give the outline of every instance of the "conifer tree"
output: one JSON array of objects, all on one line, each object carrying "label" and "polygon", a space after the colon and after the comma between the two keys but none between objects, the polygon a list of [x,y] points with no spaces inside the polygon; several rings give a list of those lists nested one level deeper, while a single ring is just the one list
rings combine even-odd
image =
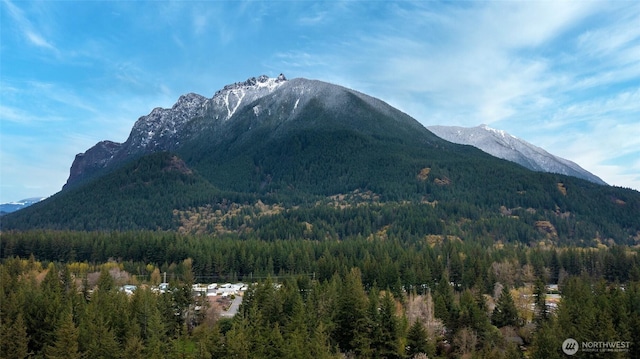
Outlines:
[{"label": "conifer tree", "polygon": [[358,268],[353,268],[346,276],[343,283],[338,300],[335,321],[334,337],[339,347],[342,352],[352,352],[358,356],[362,356],[369,351],[369,340],[367,328],[367,298],[362,285],[360,272]]},{"label": "conifer tree", "polygon": [[580,342],[594,339],[595,335],[592,330],[597,327],[596,316],[596,309],[594,304],[592,288],[590,284],[586,278],[574,277],[570,277],[566,280],[562,290],[562,300],[558,308],[557,315],[557,325],[563,334]]},{"label": "conifer tree", "polygon": [[321,321],[313,330],[309,347],[309,352],[311,357],[317,359],[325,359],[332,358],[334,353],[336,352],[335,347],[330,344],[330,338],[327,330]]},{"label": "conifer tree", "polygon": [[45,357],[49,359],[78,359],[82,357],[79,351],[78,337],[79,332],[74,323],[72,314],[69,310],[67,313],[64,313],[59,321],[55,334],[55,340],[53,344],[45,349]]},{"label": "conifer tree", "polygon": [[457,323],[459,308],[455,300],[454,292],[452,287],[448,280],[447,276],[443,274],[438,284],[434,293],[434,313],[436,317],[442,320],[449,330],[453,332],[457,329],[456,325]]},{"label": "conifer tree", "polygon": [[419,318],[411,325],[407,334],[407,354],[410,358],[420,353],[425,353],[429,358],[435,354],[435,348],[430,344],[426,329]]},{"label": "conifer tree", "polygon": [[106,267],[107,266],[103,266],[100,273],[97,284],[98,290],[104,293],[113,290],[115,287],[115,283],[112,276],[111,275]]},{"label": "conifer tree", "polygon": [[542,322],[536,331],[530,349],[532,359],[558,359],[566,357],[561,350],[562,342],[563,340],[556,328],[555,320],[551,319]]},{"label": "conifer tree", "polygon": [[15,320],[10,324],[3,322],[0,328],[0,353],[8,359],[19,359],[26,358],[29,354],[29,340],[27,334],[27,329],[23,318],[22,313],[18,313]]},{"label": "conifer tree", "polygon": [[534,302],[536,310],[535,311],[536,314],[534,319],[538,323],[542,322],[548,319],[549,315],[548,309],[546,305],[546,286],[542,280],[538,278],[535,283],[534,294],[535,302]]},{"label": "conifer tree", "polygon": [[[144,330],[141,330],[142,335],[142,339],[144,343],[144,352],[147,357],[159,358],[163,357],[166,349],[165,339],[167,336],[167,332],[165,324],[162,319],[160,312],[153,304],[156,301],[149,301],[144,305],[148,306],[148,312],[140,319],[144,324]],[[162,295],[167,297],[169,295]]]},{"label": "conifer tree", "polygon": [[252,356],[250,350],[248,331],[248,322],[246,318],[239,318],[238,320],[234,320],[231,330],[228,331],[225,336],[225,348],[226,352],[224,357],[243,359],[248,359]]},{"label": "conifer tree", "polygon": [[86,329],[87,335],[84,337],[89,339],[86,343],[86,356],[91,358],[100,359],[115,359],[119,358],[120,349],[115,335],[101,316],[89,315],[86,325]]},{"label": "conifer tree", "polygon": [[310,341],[309,333],[307,323],[307,317],[305,311],[305,306],[297,286],[294,285],[294,288],[288,288],[288,295],[289,299],[285,298],[285,302],[289,308],[285,311],[288,315],[288,320],[284,329],[285,342],[287,346],[286,356],[293,358],[312,358],[307,348]]},{"label": "conifer tree", "polygon": [[389,290],[387,290],[384,295],[380,304],[380,313],[378,318],[381,331],[381,341],[377,350],[379,357],[391,359],[400,357],[399,350],[399,325],[398,320],[395,314],[395,302]]},{"label": "conifer tree", "polygon": [[26,326],[29,337],[29,348],[36,354],[41,354],[44,349],[49,345],[53,344],[53,335],[59,318],[63,309],[61,287],[57,267],[52,263],[50,263],[44,278],[38,287],[37,281],[23,282],[24,286],[21,285],[20,295],[25,297],[21,298],[22,304],[23,319]]},{"label": "conifer tree", "polygon": [[366,316],[366,320],[367,332],[371,347],[374,352],[374,356],[378,354],[378,350],[381,348],[383,340],[382,323],[380,309],[380,299],[379,301],[380,291],[374,283],[374,286],[370,289],[368,297],[368,306]]},{"label": "conifer tree", "polygon": [[515,304],[513,299],[507,286],[504,286],[501,293],[495,308],[492,314],[491,319],[492,323],[497,327],[512,326],[519,326],[520,322]]},{"label": "conifer tree", "polygon": [[143,352],[144,354],[144,346],[142,341],[139,336],[129,336],[124,344],[123,355],[122,357],[128,359],[143,359],[144,357]]}]

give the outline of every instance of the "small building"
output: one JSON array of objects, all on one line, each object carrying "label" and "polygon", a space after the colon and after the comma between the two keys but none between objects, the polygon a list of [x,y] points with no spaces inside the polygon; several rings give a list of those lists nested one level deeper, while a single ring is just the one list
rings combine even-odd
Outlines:
[{"label": "small building", "polygon": [[121,287],[120,286],[120,291],[123,292],[128,295],[132,295],[137,288],[137,286],[133,285],[125,285]]}]

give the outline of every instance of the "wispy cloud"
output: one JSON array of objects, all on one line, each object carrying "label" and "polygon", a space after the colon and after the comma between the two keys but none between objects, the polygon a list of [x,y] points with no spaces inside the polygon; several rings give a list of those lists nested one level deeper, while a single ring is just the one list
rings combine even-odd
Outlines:
[{"label": "wispy cloud", "polygon": [[8,0],[3,0],[3,3],[8,11],[8,13],[17,26],[18,29],[27,41],[33,45],[45,49],[58,53],[58,49],[38,31],[37,27],[30,21],[21,9]]},{"label": "wispy cloud", "polygon": [[17,123],[25,124],[31,122],[32,122],[33,117],[21,109],[13,107],[0,104],[0,119],[3,121],[9,121]]}]

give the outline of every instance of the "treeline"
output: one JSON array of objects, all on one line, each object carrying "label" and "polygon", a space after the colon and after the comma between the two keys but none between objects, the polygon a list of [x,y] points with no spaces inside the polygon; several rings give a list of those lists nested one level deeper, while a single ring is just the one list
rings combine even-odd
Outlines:
[{"label": "treeline", "polygon": [[171,232],[110,232],[29,231],[25,232],[3,232],[0,244],[0,254],[2,258],[34,256],[39,261],[103,263],[112,260],[123,263],[127,271],[142,278],[150,275],[146,265],[151,263],[167,272],[171,263],[179,263],[186,258],[193,258],[193,274],[202,280],[264,278],[268,276],[304,274],[320,280],[328,280],[336,273],[344,275],[353,267],[361,268],[363,284],[369,289],[375,283],[382,288],[389,288],[398,293],[404,288],[420,288],[437,283],[444,274],[462,290],[480,286],[486,293],[491,292],[496,282],[515,286],[539,278],[549,283],[558,283],[563,277],[583,275],[612,282],[640,281],[640,258],[637,248],[624,246],[589,248],[568,247],[564,248],[531,247],[516,243],[492,243],[488,241],[461,240],[452,236],[428,236],[417,239],[400,240],[392,237],[356,237],[342,241],[331,240],[315,241],[298,239],[265,241],[255,240],[240,240],[235,236],[182,235]]},{"label": "treeline", "polygon": [[239,313],[232,319],[220,319],[203,298],[191,294],[191,286],[195,279],[190,270],[193,262],[189,259],[173,264],[181,274],[180,279],[172,281],[172,290],[163,294],[153,292],[148,285],[142,285],[130,296],[118,290],[118,284],[108,269],[113,265],[100,265],[101,270],[95,286],[72,274],[73,265],[51,263],[46,266],[33,259],[9,258],[0,265],[0,351],[3,358],[331,358],[451,358],[455,357],[496,358],[535,358],[563,358],[562,341],[570,337],[580,342],[623,342],[626,346],[616,352],[579,353],[578,357],[590,355],[623,358],[640,356],[640,282],[611,283],[585,276],[567,276],[561,285],[562,300],[556,312],[549,312],[545,299],[545,286],[539,278],[534,285],[534,315],[528,318],[515,303],[512,286],[504,285],[497,294],[488,295],[479,287],[461,289],[444,275],[431,289],[419,296],[414,290],[397,294],[374,283],[369,289],[365,287],[361,269],[354,267],[323,281],[295,274],[277,282],[268,278],[252,286],[246,293]]}]

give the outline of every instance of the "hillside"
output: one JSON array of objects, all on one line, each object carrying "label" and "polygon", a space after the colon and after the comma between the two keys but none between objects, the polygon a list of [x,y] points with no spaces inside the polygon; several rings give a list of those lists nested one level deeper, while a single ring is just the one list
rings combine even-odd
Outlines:
[{"label": "hillside", "polygon": [[283,75],[276,79],[262,77],[227,86],[209,99],[196,94],[183,95],[171,109],[156,109],[136,122],[125,144],[104,141],[75,158],[66,188],[56,195],[29,208],[2,218],[3,230],[43,228],[93,230],[157,229],[211,233],[232,233],[249,238],[273,239],[294,236],[316,239],[383,234],[390,230],[411,237],[452,234],[504,241],[570,243],[589,245],[612,242],[634,244],[640,232],[640,192],[600,185],[565,175],[533,172],[511,162],[496,158],[470,146],[456,145],[439,138],[409,116],[379,100],[339,86],[306,79],[287,80]]}]

